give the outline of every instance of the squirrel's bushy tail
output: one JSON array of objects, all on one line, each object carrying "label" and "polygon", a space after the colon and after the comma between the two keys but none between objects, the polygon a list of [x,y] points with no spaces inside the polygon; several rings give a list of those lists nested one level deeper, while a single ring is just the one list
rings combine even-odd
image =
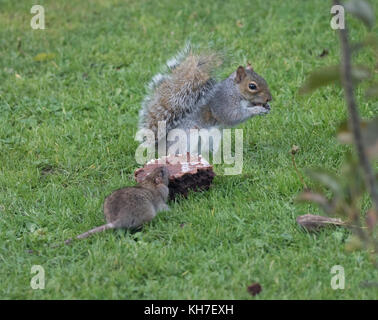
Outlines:
[{"label": "squirrel's bushy tail", "polygon": [[217,53],[195,54],[189,44],[185,49],[173,58],[167,61],[167,71],[154,76],[149,86],[149,93],[144,100],[142,106],[139,116],[139,124],[140,128],[147,128],[153,130],[156,138],[158,121],[166,121],[167,130],[174,128],[178,120],[182,118],[185,113],[191,112],[200,99],[205,96],[213,87],[215,83],[211,76],[216,67],[221,64],[221,59]]}]

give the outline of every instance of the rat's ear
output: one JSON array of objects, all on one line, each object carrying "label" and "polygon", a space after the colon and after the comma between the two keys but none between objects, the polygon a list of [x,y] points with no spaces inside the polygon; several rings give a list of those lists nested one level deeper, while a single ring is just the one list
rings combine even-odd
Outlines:
[{"label": "rat's ear", "polygon": [[236,76],[235,79],[236,83],[240,83],[246,76],[246,73],[244,67],[240,66],[239,66],[236,72]]},{"label": "rat's ear", "polygon": [[164,169],[160,168],[156,170],[158,170],[158,172],[154,180],[154,183],[157,185],[163,183],[163,174],[162,170]]},{"label": "rat's ear", "polygon": [[154,181],[156,185],[162,184],[163,182],[163,180],[161,176],[156,176]]}]

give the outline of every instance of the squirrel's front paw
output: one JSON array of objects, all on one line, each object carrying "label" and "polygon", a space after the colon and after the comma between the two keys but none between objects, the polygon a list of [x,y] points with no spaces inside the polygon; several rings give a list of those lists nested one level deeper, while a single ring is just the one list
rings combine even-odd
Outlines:
[{"label": "squirrel's front paw", "polygon": [[267,105],[269,106],[267,107],[261,105],[257,106],[253,106],[249,108],[248,108],[251,115],[251,116],[256,115],[261,115],[266,114],[270,112],[270,107],[268,103]]}]

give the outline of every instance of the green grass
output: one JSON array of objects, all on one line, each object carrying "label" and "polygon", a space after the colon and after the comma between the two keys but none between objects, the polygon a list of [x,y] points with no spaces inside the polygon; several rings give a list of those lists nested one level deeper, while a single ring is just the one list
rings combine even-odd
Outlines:
[{"label": "green grass", "polygon": [[[296,161],[300,168],[325,167],[337,173],[346,148],[339,145],[334,137],[338,124],[346,118],[342,89],[335,86],[324,88],[309,96],[298,96],[298,90],[309,72],[317,67],[337,63],[339,54],[337,33],[330,28],[330,0],[304,1],[154,1],[39,1],[46,9],[46,30],[32,30],[30,8],[36,1],[0,1],[0,299],[328,299],[377,299],[377,288],[361,286],[362,281],[378,282],[378,272],[372,265],[366,252],[347,253],[344,248],[349,232],[341,229],[309,234],[297,227],[295,217],[307,213],[320,213],[317,207],[293,202],[302,186],[292,166],[289,151],[293,143],[302,147]],[[58,249],[49,246],[103,223],[102,201],[113,189],[134,184],[133,171],[138,167],[134,158],[138,113],[145,91],[145,85],[166,59],[172,56],[188,39],[204,47],[226,48],[231,56],[230,63],[221,71],[224,77],[248,60],[269,83],[273,95],[272,112],[267,116],[253,119],[240,126],[244,131],[244,172],[237,176],[222,176],[224,166],[215,167],[218,174],[210,191],[190,195],[188,199],[170,203],[172,210],[161,214],[140,232],[133,234],[122,231],[106,232]],[[334,264],[345,267],[346,281],[344,290],[332,290],[330,269]],[[366,100],[361,89],[356,92],[362,116],[369,118],[377,114],[378,102]],[[46,275],[46,289],[31,290],[32,265],[43,265]],[[357,20],[350,19],[352,41],[361,39],[368,32]],[[263,292],[254,298],[247,293],[246,286],[256,281],[262,284]],[[372,51],[367,50],[356,55],[357,62],[373,65]],[[39,53],[55,53],[53,60],[37,62],[32,59]],[[330,53],[322,59],[318,57],[325,47]],[[20,39],[22,52],[16,47]]]}]

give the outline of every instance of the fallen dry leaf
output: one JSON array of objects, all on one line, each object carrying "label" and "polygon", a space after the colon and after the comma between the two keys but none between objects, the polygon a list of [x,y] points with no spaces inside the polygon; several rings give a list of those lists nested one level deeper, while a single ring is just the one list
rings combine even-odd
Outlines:
[{"label": "fallen dry leaf", "polygon": [[296,220],[298,224],[307,230],[311,231],[315,230],[332,225],[335,226],[342,226],[346,224],[340,219],[336,218],[332,218],[321,216],[309,214],[305,214],[307,215],[298,216]]},{"label": "fallen dry leaf", "polygon": [[250,294],[254,296],[258,294],[262,291],[262,288],[260,284],[256,282],[257,283],[253,283],[249,286],[248,286],[247,290]]},{"label": "fallen dry leaf", "polygon": [[374,209],[370,209],[367,214],[366,217],[366,224],[369,231],[371,232],[373,231],[375,226],[377,223],[377,213]]}]

